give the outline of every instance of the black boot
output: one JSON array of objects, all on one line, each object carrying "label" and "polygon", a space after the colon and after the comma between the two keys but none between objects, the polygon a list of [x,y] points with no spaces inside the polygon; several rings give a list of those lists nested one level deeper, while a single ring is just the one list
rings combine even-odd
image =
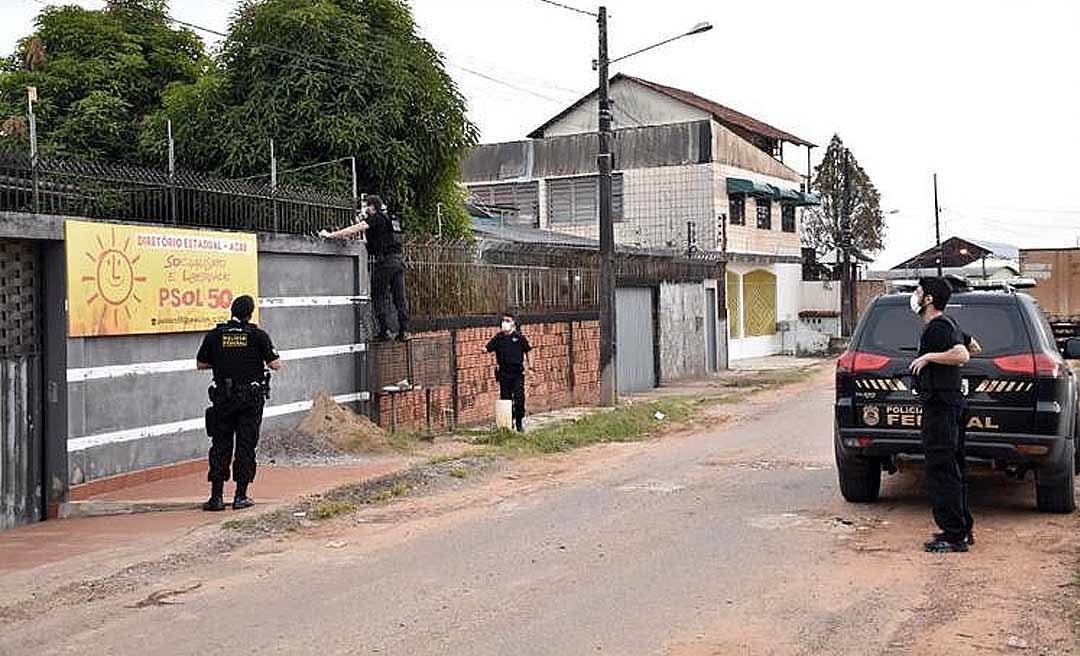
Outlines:
[{"label": "black boot", "polygon": [[209,512],[215,512],[224,511],[226,507],[223,500],[223,493],[224,483],[219,481],[213,481],[211,495],[208,501],[203,504],[202,509]]},{"label": "black boot", "polygon": [[517,432],[524,433],[523,420],[522,418],[519,418],[515,420],[515,427],[517,431]]},{"label": "black boot", "polygon": [[247,496],[248,483],[238,483],[233,503],[233,510],[240,510],[252,507],[254,504],[254,500]]}]

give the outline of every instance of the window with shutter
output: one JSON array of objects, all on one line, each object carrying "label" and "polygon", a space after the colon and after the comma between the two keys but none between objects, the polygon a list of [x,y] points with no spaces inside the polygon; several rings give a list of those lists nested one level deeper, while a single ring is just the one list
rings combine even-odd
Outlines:
[{"label": "window with shutter", "polygon": [[[554,178],[547,181],[548,215],[553,225],[591,225],[597,223],[599,215],[599,203],[598,176],[583,176],[568,178]],[[623,179],[621,174],[614,174],[612,180],[612,213],[613,221],[618,222],[623,220]]]}]

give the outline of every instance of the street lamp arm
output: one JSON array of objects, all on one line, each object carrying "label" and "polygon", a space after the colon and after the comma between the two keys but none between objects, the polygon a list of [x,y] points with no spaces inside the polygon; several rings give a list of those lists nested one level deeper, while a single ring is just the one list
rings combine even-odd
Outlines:
[{"label": "street lamp arm", "polygon": [[614,64],[621,61],[642,53],[662,46],[685,37],[702,33],[714,29],[710,23],[704,22],[696,25],[689,31],[675,36],[649,46],[634,51],[622,56],[609,60],[609,65]]}]

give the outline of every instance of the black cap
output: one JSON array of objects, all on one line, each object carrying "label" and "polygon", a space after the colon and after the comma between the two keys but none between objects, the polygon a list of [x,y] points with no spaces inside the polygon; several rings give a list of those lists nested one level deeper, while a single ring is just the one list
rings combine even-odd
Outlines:
[{"label": "black cap", "polygon": [[248,295],[241,295],[234,300],[231,307],[232,316],[243,321],[251,320],[255,307],[254,299]]}]

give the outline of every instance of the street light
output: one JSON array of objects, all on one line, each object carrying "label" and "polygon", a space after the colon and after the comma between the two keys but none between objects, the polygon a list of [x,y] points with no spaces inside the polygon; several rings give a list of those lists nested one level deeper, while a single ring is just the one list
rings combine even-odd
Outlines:
[{"label": "street light", "polygon": [[608,55],[607,8],[601,5],[597,12],[598,33],[598,57],[595,63],[599,78],[598,101],[598,132],[599,146],[597,159],[599,200],[600,274],[600,405],[611,407],[617,404],[616,333],[616,285],[614,261],[615,250],[612,214],[612,170],[613,166],[611,148],[612,126],[612,114],[610,106],[609,65],[683,38],[709,31],[713,26],[707,22],[698,23],[688,31],[611,60]]}]

